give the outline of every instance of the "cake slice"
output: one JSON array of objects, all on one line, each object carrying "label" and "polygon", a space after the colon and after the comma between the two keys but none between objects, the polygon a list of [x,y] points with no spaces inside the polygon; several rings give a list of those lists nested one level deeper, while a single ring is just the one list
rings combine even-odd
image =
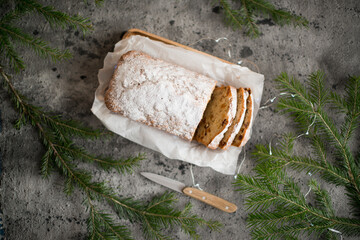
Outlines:
[{"label": "cake slice", "polygon": [[248,141],[252,124],[253,116],[253,97],[250,89],[245,89],[249,94],[249,95],[246,102],[246,109],[245,118],[241,128],[239,132],[232,143],[233,146],[240,147],[244,146],[247,141]]},{"label": "cake slice", "polygon": [[208,147],[212,149],[216,149],[224,135],[232,123],[236,114],[237,100],[237,93],[236,88],[229,86],[225,86],[221,87],[216,87],[211,97],[211,99],[205,111],[202,119],[195,133],[194,138],[197,142],[201,143]]},{"label": "cake slice", "polygon": [[189,141],[191,141],[199,124],[216,85],[216,81],[210,78],[177,65],[160,60],[138,51],[129,51],[121,56],[105,94],[105,104],[110,111],[117,113],[132,120],[140,122],[178,136]]},{"label": "cake slice", "polygon": [[239,132],[242,125],[245,117],[246,103],[249,93],[242,88],[237,89],[237,110],[236,115],[233,122],[229,128],[228,129],[223,138],[220,142],[218,147],[224,150],[228,149],[231,145],[235,137]]}]

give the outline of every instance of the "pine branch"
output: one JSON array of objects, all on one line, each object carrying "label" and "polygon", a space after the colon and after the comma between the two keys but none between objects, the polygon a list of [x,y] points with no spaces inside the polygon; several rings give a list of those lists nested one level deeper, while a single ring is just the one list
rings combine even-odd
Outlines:
[{"label": "pine branch", "polygon": [[267,211],[259,211],[249,214],[248,222],[249,222],[248,226],[252,228],[274,228],[278,226],[282,226],[295,221],[300,221],[306,217],[306,210],[292,209],[296,211],[290,211],[286,209],[286,210],[279,211],[275,212]]},{"label": "pine branch", "polygon": [[49,23],[52,28],[59,27],[63,28],[70,26],[74,28],[78,28],[84,33],[85,33],[93,29],[93,27],[89,19],[82,17],[78,15],[71,16],[67,14],[60,11],[55,10],[53,6],[44,6],[38,2],[33,0],[17,0],[17,12],[27,12],[34,11],[43,16],[48,23]]},{"label": "pine branch", "polygon": [[287,166],[293,168],[294,170],[310,172],[314,174],[319,172],[323,178],[336,185],[342,185],[351,184],[351,182],[346,176],[342,170],[338,168],[327,163],[326,164],[319,162],[307,157],[290,156],[284,150],[273,148],[271,153],[262,145],[257,145],[256,150],[253,154],[257,159],[261,163],[266,162],[269,166],[269,170],[276,169],[282,169]]},{"label": "pine branch", "polygon": [[327,89],[325,89],[324,84],[324,74],[322,71],[318,71],[311,74],[310,75],[308,79],[308,83],[310,87],[309,96],[311,100],[311,101],[315,106],[319,106],[322,107],[328,102],[329,96]]},{"label": "pine branch", "polygon": [[[89,174],[73,169],[73,167],[65,158],[58,154],[57,158],[56,158],[58,166],[62,173],[68,177],[72,178],[75,183],[84,191],[88,192],[91,199],[96,199],[99,201],[106,201],[113,206],[118,213],[119,217],[140,222],[149,236],[158,236],[154,239],[162,239],[161,229],[160,227],[166,228],[174,225],[178,225],[187,233],[191,236],[196,236],[195,228],[200,225],[205,225],[212,229],[218,229],[220,225],[218,222],[207,222],[195,216],[189,215],[189,211],[178,211],[169,206],[168,203],[164,205],[162,204],[157,205],[151,204],[151,208],[129,198],[122,198],[116,197],[112,190],[105,186],[104,182],[91,182],[91,178]],[[166,201],[173,201],[173,195],[168,195],[170,199]],[[52,149],[56,149],[57,148],[51,144]]]},{"label": "pine branch", "polygon": [[[308,22],[305,18],[280,9],[276,9],[274,5],[269,2],[265,0],[237,0],[241,5],[239,9],[234,9],[231,5],[227,0],[218,0],[219,4],[224,10],[224,15],[225,23],[232,27],[234,29],[245,29],[247,35],[253,37],[257,37],[260,35],[260,31],[256,23],[255,18],[260,15],[271,18],[275,23],[280,25],[280,26],[292,24],[294,26],[301,26],[308,27]],[[232,0],[235,2],[236,0]]]},{"label": "pine branch", "polygon": [[87,195],[87,202],[90,207],[90,216],[88,220],[88,230],[91,234],[89,239],[110,239],[129,240],[133,239],[129,230],[124,226],[116,225],[111,218],[111,215],[98,211],[93,204],[89,195]]},{"label": "pine branch", "polygon": [[43,156],[41,160],[41,174],[43,177],[44,178],[48,178],[50,175],[53,168],[52,163],[52,157],[53,153],[50,149],[49,148]]},{"label": "pine branch", "polygon": [[308,26],[308,22],[305,18],[280,9],[276,9],[274,5],[267,1],[263,0],[245,0],[249,2],[254,9],[258,12],[264,14],[264,15],[269,17],[276,23],[282,26],[286,24],[288,25],[291,24],[294,26],[304,26],[304,27]]},{"label": "pine branch", "polygon": [[346,113],[347,111],[346,102],[344,98],[343,98],[335,92],[330,92],[330,100],[333,105],[333,108],[339,111],[339,112]]},{"label": "pine branch", "polygon": [[312,179],[309,184],[309,185],[314,192],[317,206],[325,212],[327,217],[334,217],[335,215],[333,207],[331,202],[330,197],[327,192],[323,189],[321,189],[320,185],[313,179]]},{"label": "pine branch", "polygon": [[254,37],[259,36],[260,32],[255,22],[253,14],[254,9],[253,8],[250,3],[246,0],[241,0],[242,5],[241,8],[242,15],[244,16],[244,23],[245,27],[249,30],[246,33],[247,35],[252,36]]},{"label": "pine branch", "polygon": [[[281,96],[278,106],[283,112],[290,113],[299,124],[301,131],[307,131],[306,137],[310,139],[311,146],[315,154],[315,158],[296,155],[292,153],[294,137],[288,134],[279,140],[278,147],[269,148],[263,145],[258,145],[254,154],[258,163],[255,169],[256,176],[248,176],[238,175],[234,185],[240,191],[248,195],[246,199],[246,207],[253,212],[249,214],[248,223],[252,236],[256,239],[275,239],[279,238],[292,239],[303,239],[305,235],[318,237],[323,236],[334,238],[335,231],[345,236],[360,236],[360,195],[358,190],[360,185],[360,154],[355,157],[350,151],[345,139],[350,139],[356,127],[352,126],[355,121],[350,120],[353,115],[356,120],[359,109],[359,86],[360,78],[352,77],[346,87],[347,96],[343,98],[337,95],[336,101],[346,110],[347,117],[340,133],[334,122],[328,115],[325,110],[328,104],[334,104],[333,97],[324,86],[324,74],[318,71],[309,76],[308,83],[309,89],[305,88],[300,82],[284,73],[277,78],[280,90],[290,94]],[[303,171],[314,173],[320,173],[321,178],[332,184],[344,187],[346,195],[352,208],[350,214],[354,217],[342,218],[335,215],[330,196],[314,179],[310,180],[309,185],[314,196],[314,203],[305,199],[305,194],[300,191],[300,187],[284,172],[287,166],[299,172]],[[329,148],[336,149],[333,158],[329,160]],[[336,159],[335,164],[332,159]]]},{"label": "pine branch", "polygon": [[238,10],[232,9],[228,1],[226,0],[220,0],[219,2],[225,12],[225,23],[232,27],[234,29],[239,28],[240,30],[243,26],[243,20],[241,14]]},{"label": "pine branch", "polygon": [[332,225],[317,225],[316,230],[316,232],[314,227],[309,226],[309,224],[301,223],[297,224],[296,224],[289,226],[284,226],[279,228],[277,227],[275,228],[257,229],[252,232],[253,239],[299,239],[304,231],[312,231],[317,234],[315,236],[319,237],[322,233]]},{"label": "pine branch", "polygon": [[95,0],[95,4],[98,6],[102,6],[102,4],[103,4],[105,0]]},{"label": "pine branch", "polygon": [[108,135],[110,133],[106,133],[99,131],[101,130],[94,130],[83,125],[82,123],[71,120],[65,120],[60,118],[62,117],[55,115],[51,115],[42,111],[37,111],[37,114],[42,118],[45,123],[55,130],[57,130],[65,136],[67,136],[71,135],[80,137],[85,138],[95,139],[99,137],[104,135]]},{"label": "pine branch", "polygon": [[8,24],[13,21],[20,18],[22,15],[22,14],[16,11],[11,11],[9,12],[3,16],[0,20],[0,24]]},{"label": "pine branch", "polygon": [[[106,184],[102,182],[97,183],[95,182],[91,182],[90,174],[84,172],[80,172],[74,169],[72,165],[64,158],[59,155],[56,158],[58,166],[62,172],[74,181],[83,191],[87,191],[90,197],[101,201],[105,201],[114,206],[121,218],[126,218],[130,220],[137,220],[143,227],[146,235],[157,237],[153,239],[163,239],[160,226],[167,228],[174,225],[178,225],[187,233],[191,236],[197,236],[195,228],[200,225],[206,225],[211,228],[218,228],[218,223],[207,222],[195,216],[189,216],[187,212],[176,211],[168,203],[173,201],[173,197],[171,194],[166,200],[167,204],[153,204],[154,199],[151,204],[151,207],[143,206],[140,202],[129,199],[123,199],[116,197],[112,190],[104,185]],[[56,146],[52,144],[52,148],[56,149]],[[165,202],[164,197],[163,198],[162,202]]]},{"label": "pine branch", "polygon": [[359,116],[360,118],[360,77],[349,77],[349,80],[346,85],[345,90],[347,94],[347,97],[344,102],[347,109],[347,113],[346,116],[345,121],[342,127],[341,127],[343,139],[344,139],[342,145],[346,145],[348,141],[353,134],[354,131],[359,127],[360,123]]},{"label": "pine branch", "polygon": [[[321,235],[327,228],[334,228],[346,230],[348,235],[358,236],[360,228],[360,221],[355,219],[333,218],[328,217],[326,213],[320,209],[315,208],[293,196],[291,197],[285,192],[281,190],[271,191],[268,187],[266,181],[263,181],[264,175],[262,174],[258,174],[254,177],[238,175],[234,184],[237,191],[241,191],[251,196],[246,199],[246,205],[251,208],[251,207],[259,203],[252,200],[257,199],[261,200],[265,196],[273,198],[272,204],[268,205],[264,205],[256,208],[256,212],[249,215],[248,225],[251,229],[253,237],[256,239],[275,239],[278,237],[285,237],[281,234],[288,234],[292,237],[297,238],[300,233],[314,231]],[[305,224],[300,216],[306,216],[314,226],[308,223]],[[272,213],[268,212],[264,212],[264,209],[271,209],[272,205],[275,209]],[[259,165],[255,168],[265,168],[265,165]],[[316,221],[320,223],[325,223],[325,225],[321,225],[315,224]],[[283,175],[286,179],[287,177],[283,171]],[[347,231],[352,228],[354,231]],[[299,227],[301,225],[304,227]]]},{"label": "pine branch", "polygon": [[161,233],[161,229],[173,227],[176,225],[181,227],[184,232],[193,238],[198,238],[196,231],[197,226],[206,226],[212,230],[218,231],[221,225],[218,221],[206,221],[194,215],[190,214],[191,205],[189,203],[182,212],[174,209],[173,209],[171,204],[174,200],[174,195],[172,194],[165,193],[164,196],[160,196],[159,200],[155,198],[159,204],[154,204],[154,200],[146,205],[139,204],[139,202],[135,202],[131,199],[122,199],[109,196],[105,196],[110,204],[112,204],[120,217],[124,217],[130,219],[136,219],[144,223],[142,224],[145,236],[149,236],[156,237],[153,239],[163,239],[164,237]]},{"label": "pine branch", "polygon": [[280,146],[284,149],[286,154],[291,155],[293,151],[294,143],[295,139],[296,139],[294,135],[290,133],[286,134],[284,134],[279,140],[279,142]]},{"label": "pine branch", "polygon": [[0,54],[4,54],[5,56],[9,61],[9,63],[10,67],[15,69],[15,71],[20,71],[18,70],[24,69],[25,66],[23,61],[20,57],[16,52],[13,45],[6,35],[4,35],[0,34]]},{"label": "pine branch", "polygon": [[33,38],[14,25],[14,21],[20,19],[30,12],[35,12],[43,16],[52,28],[59,27],[63,29],[68,26],[79,29],[85,33],[93,29],[93,27],[89,19],[77,15],[71,16],[65,13],[56,10],[51,6],[45,6],[34,0],[15,0],[16,4],[15,9],[10,9],[0,20],[0,51],[8,61],[10,68],[14,68],[17,72],[25,67],[22,59],[13,44],[16,43],[33,49],[39,56],[51,58],[52,61],[56,61],[70,58],[72,54],[67,50],[62,50],[50,47],[46,42],[39,38]]},{"label": "pine branch", "polygon": [[61,152],[70,156],[74,159],[81,159],[87,162],[93,163],[94,161],[98,166],[107,171],[114,169],[121,174],[126,172],[131,173],[133,168],[134,167],[138,166],[139,162],[144,159],[144,155],[139,154],[138,156],[134,157],[130,157],[126,159],[122,159],[114,160],[111,157],[95,156],[88,153],[83,149],[76,147],[74,144],[62,145],[55,144],[56,147],[60,149]]},{"label": "pine branch", "polygon": [[323,139],[320,138],[320,136],[314,135],[312,135],[312,140],[311,144],[315,154],[316,154],[318,159],[316,159],[322,163],[322,165],[326,165],[327,163],[327,156]]},{"label": "pine branch", "polygon": [[177,226],[181,228],[185,233],[194,238],[198,237],[195,229],[199,226],[206,226],[213,230],[218,230],[221,226],[218,222],[210,221],[206,221],[190,213],[191,206],[187,205],[183,211],[176,210],[172,205],[175,199],[173,194],[166,193],[162,196],[155,198],[148,204],[129,198],[120,198],[115,194],[113,189],[109,187],[103,182],[94,182],[89,172],[76,168],[73,162],[77,159],[83,159],[89,162],[96,162],[101,167],[107,170],[112,168],[120,172],[129,172],[144,157],[140,156],[126,159],[114,160],[110,158],[96,157],[89,154],[83,149],[76,146],[70,139],[71,136],[78,135],[80,131],[82,137],[99,136],[99,132],[78,128],[78,124],[71,124],[67,121],[63,121],[59,116],[52,117],[38,108],[31,105],[26,102],[25,98],[18,93],[11,83],[9,78],[0,67],[0,75],[1,75],[7,90],[14,104],[21,115],[19,126],[29,122],[37,129],[45,147],[46,151],[42,159],[41,171],[44,177],[48,177],[52,169],[56,169],[65,177],[64,192],[69,195],[72,193],[75,186],[82,190],[87,197],[86,203],[90,210],[90,218],[88,222],[88,228],[91,234],[91,239],[109,239],[123,237],[119,239],[131,239],[127,229],[114,223],[109,215],[96,210],[91,201],[108,202],[116,211],[119,217],[138,222],[143,228],[145,236],[150,236],[156,239],[163,239],[168,238],[163,235],[162,231],[167,228]]},{"label": "pine branch", "polygon": [[62,138],[63,143],[71,141],[67,138],[70,136],[79,136],[85,138],[97,138],[102,135],[106,135],[98,130],[93,130],[89,128],[83,126],[79,123],[74,121],[63,120],[58,116],[52,116],[48,113],[45,112],[40,108],[27,103],[27,99],[23,96],[14,88],[10,82],[10,78],[3,70],[0,65],[0,74],[4,80],[4,86],[7,90],[16,108],[20,112],[20,117],[16,125],[18,129],[19,128],[28,121],[30,121],[34,127],[36,122],[42,122],[47,125],[53,132],[57,137]]},{"label": "pine branch", "polygon": [[62,51],[56,48],[52,48],[48,46],[46,42],[43,41],[39,38],[34,38],[27,34],[23,32],[19,29],[8,24],[1,24],[0,27],[0,35],[8,35],[12,40],[25,46],[28,47],[32,48],[39,56],[45,57],[49,57],[54,61],[62,60],[64,59],[68,59],[72,56],[68,50]]},{"label": "pine branch", "polygon": [[[338,165],[344,168],[347,172],[348,177],[359,196],[360,194],[360,185],[355,178],[355,176],[359,175],[359,170],[356,166],[352,155],[348,147],[345,143],[344,139],[339,132],[334,123],[320,106],[313,107],[315,103],[311,102],[311,97],[303,86],[301,86],[300,82],[293,78],[289,77],[284,73],[276,79],[279,84],[282,91],[290,92],[297,95],[291,100],[283,98],[278,102],[279,109],[289,112],[296,116],[295,120],[304,126],[308,125],[311,121],[311,117],[316,116],[315,126],[320,130],[320,134],[324,134],[327,138],[328,142],[334,146],[337,151],[337,157],[342,161]],[[296,107],[294,101],[299,100],[303,105]]]}]

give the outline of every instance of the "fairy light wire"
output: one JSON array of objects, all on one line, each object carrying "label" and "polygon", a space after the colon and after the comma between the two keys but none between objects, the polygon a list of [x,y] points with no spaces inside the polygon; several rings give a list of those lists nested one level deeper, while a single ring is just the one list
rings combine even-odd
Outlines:
[{"label": "fairy light wire", "polygon": [[226,37],[221,37],[216,39],[207,37],[205,38],[201,38],[195,42],[189,45],[190,46],[196,45],[198,43],[203,41],[204,40],[211,40],[216,42],[217,43],[221,41],[222,40],[228,40],[228,38]]},{"label": "fairy light wire", "polygon": [[192,168],[192,166],[194,165],[190,164],[190,171],[192,179],[193,185],[193,187],[195,187],[202,191],[204,190],[200,187],[199,183],[195,183],[195,180]]},{"label": "fairy light wire", "polygon": [[[206,38],[201,38],[193,43],[188,45],[190,48],[198,43],[202,42],[204,40],[210,40],[215,42],[218,43],[221,41],[228,41],[228,45],[226,53],[230,59],[232,58],[233,46],[230,41],[227,37],[222,37],[216,38],[204,37]],[[244,62],[246,62],[250,64],[256,68],[256,72],[259,73],[260,73],[260,69],[259,68],[253,61],[246,59],[241,59],[237,61],[237,64],[240,65]]]},{"label": "fairy light wire", "polygon": [[293,98],[297,95],[295,94],[293,94],[285,92],[282,92],[280,93],[274,97],[271,98],[266,101],[265,102],[262,107],[261,105],[259,109],[259,110],[261,109],[265,109],[269,107],[273,104],[276,99],[277,98],[284,95],[291,95],[292,99]]}]

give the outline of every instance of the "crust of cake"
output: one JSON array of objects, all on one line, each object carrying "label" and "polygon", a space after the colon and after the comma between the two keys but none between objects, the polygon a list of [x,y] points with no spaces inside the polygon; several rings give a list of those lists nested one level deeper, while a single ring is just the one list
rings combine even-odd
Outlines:
[{"label": "crust of cake", "polygon": [[216,85],[216,81],[203,75],[191,71],[177,65],[160,60],[138,51],[129,51],[121,56],[117,64],[108,88],[105,94],[105,104],[109,110],[131,119],[162,130],[190,141],[193,137]]},{"label": "crust of cake", "polygon": [[229,128],[228,129],[223,138],[220,142],[218,147],[224,150],[228,149],[231,145],[234,139],[239,132],[243,123],[245,117],[246,105],[246,101],[248,96],[248,92],[243,89],[245,88],[241,88],[237,89],[237,108],[236,115],[233,122]]},{"label": "crust of cake", "polygon": [[194,136],[194,140],[212,149],[216,149],[224,134],[230,125],[231,125],[236,113],[236,99],[237,101],[236,93],[236,89],[230,86],[224,86],[220,87],[216,87],[213,93],[210,101],[205,111],[202,119],[198,127]]},{"label": "crust of cake", "polygon": [[105,93],[105,104],[108,109],[113,112],[120,113],[121,115],[121,109],[118,105],[115,97],[113,97],[115,94],[115,89],[117,82],[116,84],[115,78],[118,72],[116,70],[117,68],[118,70],[128,57],[134,57],[135,54],[137,54],[136,51],[129,51],[127,52],[121,56],[117,64],[114,68],[115,68],[115,70],[106,92]]},{"label": "crust of cake", "polygon": [[251,89],[247,88],[245,89],[249,94],[249,95],[246,101],[246,107],[245,118],[241,128],[239,132],[235,137],[234,141],[232,142],[232,146],[234,146],[239,147],[244,145],[243,143],[245,139],[245,137],[250,130],[252,124],[253,114],[253,98],[251,93]]}]

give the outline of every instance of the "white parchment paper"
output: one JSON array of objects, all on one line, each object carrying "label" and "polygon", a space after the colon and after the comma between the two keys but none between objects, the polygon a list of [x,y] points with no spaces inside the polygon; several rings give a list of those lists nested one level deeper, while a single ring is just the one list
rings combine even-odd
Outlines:
[{"label": "white parchment paper", "polygon": [[99,86],[95,93],[95,99],[91,110],[109,130],[143,146],[159,152],[171,159],[175,159],[185,161],[203,167],[210,167],[219,172],[230,175],[235,173],[238,158],[241,148],[231,147],[227,150],[212,150],[195,142],[188,142],[177,137],[157,129],[131,120],[111,112],[107,108],[104,101],[104,94],[114,71],[114,67],[117,63],[121,55],[131,50],[136,50],[141,51],[153,57],[161,59],[181,66],[188,69],[210,77],[218,81],[218,85],[231,85],[235,87],[251,87],[255,102],[254,111],[254,118],[259,108],[263,89],[264,75],[253,72],[247,68],[232,64],[225,63],[216,58],[198,53],[140,36],[134,36],[120,41],[115,45],[114,52],[109,52],[105,58],[103,68],[98,72]]}]

